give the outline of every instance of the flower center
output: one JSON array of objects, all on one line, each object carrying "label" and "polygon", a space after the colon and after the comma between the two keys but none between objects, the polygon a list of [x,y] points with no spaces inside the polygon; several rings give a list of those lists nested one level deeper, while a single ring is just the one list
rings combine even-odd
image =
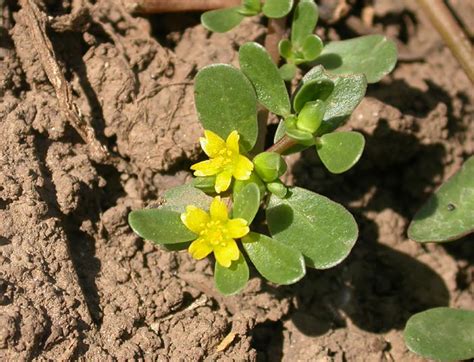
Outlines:
[{"label": "flower center", "polygon": [[220,159],[221,164],[223,167],[231,165],[234,161],[236,155],[232,151],[227,148],[225,148],[220,151],[219,152],[218,156]]},{"label": "flower center", "polygon": [[206,224],[205,229],[199,234],[203,237],[213,246],[219,245],[223,247],[227,244],[225,236],[227,233],[227,229],[221,220],[212,220]]}]

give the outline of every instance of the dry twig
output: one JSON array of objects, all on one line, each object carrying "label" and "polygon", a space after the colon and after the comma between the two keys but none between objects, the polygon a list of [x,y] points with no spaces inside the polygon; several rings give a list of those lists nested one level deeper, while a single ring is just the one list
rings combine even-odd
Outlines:
[{"label": "dry twig", "polygon": [[221,8],[236,6],[240,5],[241,1],[239,0],[122,0],[125,7],[130,12],[146,14],[147,13],[166,13],[179,12],[200,11],[204,11]]},{"label": "dry twig", "polygon": [[423,10],[428,16],[433,25],[439,33],[448,47],[461,65],[472,83],[474,83],[474,54],[471,42],[462,29],[458,24],[448,8],[442,0],[418,0],[418,3]]},{"label": "dry twig", "polygon": [[47,17],[32,0],[21,0],[20,3],[24,11],[27,21],[24,21],[27,25],[42,66],[47,76],[55,91],[58,101],[60,109],[66,118],[84,141],[90,148],[92,158],[98,161],[103,161],[110,157],[107,150],[97,139],[94,130],[79,114],[78,109],[73,101],[71,88],[69,84],[66,80],[60,67],[55,57],[52,44],[46,33]]}]

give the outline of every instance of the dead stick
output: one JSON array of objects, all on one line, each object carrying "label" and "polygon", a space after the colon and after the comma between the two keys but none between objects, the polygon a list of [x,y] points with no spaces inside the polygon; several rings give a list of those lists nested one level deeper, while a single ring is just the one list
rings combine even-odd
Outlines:
[{"label": "dead stick", "polygon": [[463,68],[465,72],[473,84],[474,82],[474,54],[472,46],[469,39],[456,21],[448,8],[442,0],[418,0],[418,3],[423,10],[428,16],[433,25],[440,34],[446,44]]},{"label": "dead stick", "polygon": [[72,90],[63,73],[55,57],[52,44],[46,33],[46,17],[32,0],[21,0],[20,3],[24,12],[26,19],[24,20],[30,32],[36,50],[39,56],[39,59],[46,74],[55,91],[58,101],[60,109],[66,118],[83,140],[87,144],[91,147],[92,155],[94,159],[103,161],[109,157],[108,151],[100,143],[96,138],[93,128],[80,116],[77,108],[72,99]]},{"label": "dead stick", "polygon": [[166,13],[181,12],[200,11],[204,11],[222,8],[237,6],[241,4],[241,0],[122,0],[127,10],[136,13]]}]

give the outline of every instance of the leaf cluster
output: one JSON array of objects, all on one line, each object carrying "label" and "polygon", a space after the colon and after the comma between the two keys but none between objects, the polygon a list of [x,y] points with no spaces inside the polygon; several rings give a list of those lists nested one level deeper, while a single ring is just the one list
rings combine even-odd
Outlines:
[{"label": "leaf cluster", "polygon": [[[309,148],[314,150],[330,173],[346,172],[357,163],[364,149],[365,142],[362,133],[336,131],[350,116],[365,95],[368,79],[375,81],[393,69],[396,59],[396,51],[387,55],[387,48],[394,49],[394,44],[383,37],[370,37],[356,41],[358,57],[354,58],[343,42],[324,47],[320,39],[313,33],[319,11],[313,0],[301,0],[295,8],[291,39],[280,43],[280,51],[290,64],[296,65],[305,62],[319,61],[303,78],[293,93],[289,93],[281,72],[264,47],[251,41],[239,48],[239,68],[224,64],[209,65],[200,70],[195,78],[195,104],[198,117],[204,128],[225,140],[232,132],[237,131],[240,137],[240,153],[252,159],[253,169],[248,179],[234,179],[226,193],[219,195],[229,201],[231,217],[243,219],[251,226],[251,231],[240,240],[240,257],[228,267],[215,263],[214,275],[217,289],[224,294],[235,294],[244,287],[250,276],[248,259],[263,277],[276,284],[291,284],[303,278],[307,268],[326,269],[336,265],[346,258],[357,240],[358,228],[353,216],[342,206],[319,194],[297,187],[289,187],[280,179],[288,169],[283,156]],[[189,204],[208,211],[215,192],[216,176],[199,176],[188,184],[170,190],[164,195],[165,203],[159,208],[133,211],[129,217],[130,226],[140,236],[170,250],[185,250],[196,237],[179,219]],[[282,17],[290,12],[294,1],[266,0],[263,5],[257,0],[245,0],[239,7],[213,11],[203,14],[202,21],[207,28],[216,31],[226,31],[240,23],[243,17],[258,14],[261,10],[267,17]],[[264,151],[256,144],[259,137],[258,111],[263,107],[280,119],[272,147]],[[341,60],[338,66],[324,62],[328,58]],[[385,51],[375,50],[379,44]]]}]

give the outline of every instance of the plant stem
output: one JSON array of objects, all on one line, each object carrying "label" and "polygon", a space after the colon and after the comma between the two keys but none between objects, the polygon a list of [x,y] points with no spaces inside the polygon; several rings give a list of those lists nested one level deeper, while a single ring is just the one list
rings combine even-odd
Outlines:
[{"label": "plant stem", "polygon": [[239,0],[123,0],[125,7],[131,12],[144,14],[181,12],[200,11],[204,11],[235,6],[240,5],[241,1]]},{"label": "plant stem", "polygon": [[268,147],[267,152],[275,152],[281,154],[282,154],[290,148],[296,145],[297,143],[298,142],[285,135],[280,139],[280,140],[269,148]]},{"label": "plant stem", "polygon": [[448,8],[442,0],[418,0],[418,4],[428,16],[433,25],[440,34],[444,41],[463,68],[465,72],[473,84],[474,82],[474,53],[469,39],[456,21]]}]

